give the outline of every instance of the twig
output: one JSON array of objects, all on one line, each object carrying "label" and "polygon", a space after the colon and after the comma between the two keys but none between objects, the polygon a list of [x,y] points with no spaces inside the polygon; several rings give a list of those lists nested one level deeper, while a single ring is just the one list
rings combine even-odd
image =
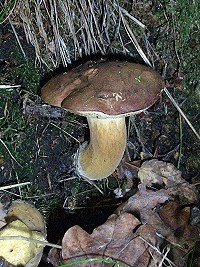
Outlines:
[{"label": "twig", "polygon": [[62,249],[62,246],[56,244],[50,243],[46,241],[39,240],[31,238],[29,238],[22,236],[0,236],[0,240],[21,240],[28,241],[32,243],[40,244],[44,246],[49,246],[55,248]]},{"label": "twig", "polygon": [[22,183],[11,185],[4,186],[0,187],[0,191],[9,189],[17,187],[20,187],[31,184],[31,182],[25,182],[23,183]]},{"label": "twig", "polygon": [[174,105],[181,115],[185,120],[193,132],[197,137],[200,141],[200,136],[197,132],[193,126],[190,122],[189,120],[179,106],[171,95],[166,87],[164,87],[164,91],[172,103]]},{"label": "twig", "polygon": [[0,85],[0,89],[6,89],[19,88],[22,86],[20,85]]}]

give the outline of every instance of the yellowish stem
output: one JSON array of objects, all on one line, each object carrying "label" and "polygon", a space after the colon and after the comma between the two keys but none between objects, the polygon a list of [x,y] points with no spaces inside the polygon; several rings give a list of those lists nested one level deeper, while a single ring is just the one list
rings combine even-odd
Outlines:
[{"label": "yellowish stem", "polygon": [[125,117],[110,118],[88,118],[88,122],[90,131],[90,140],[89,144],[85,142],[80,148],[77,160],[77,170],[79,174],[91,180],[103,179],[111,175],[119,164],[123,156],[125,150],[127,139],[126,127],[125,122]]}]

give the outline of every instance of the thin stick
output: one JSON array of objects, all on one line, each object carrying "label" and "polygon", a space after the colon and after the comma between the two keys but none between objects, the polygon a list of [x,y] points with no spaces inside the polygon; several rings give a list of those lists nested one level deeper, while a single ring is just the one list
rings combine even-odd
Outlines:
[{"label": "thin stick", "polygon": [[28,241],[32,243],[40,244],[45,246],[49,246],[55,248],[62,249],[62,246],[56,244],[50,243],[49,242],[35,239],[29,238],[22,236],[0,236],[0,240],[21,240]]},{"label": "thin stick", "polygon": [[193,126],[190,122],[189,120],[179,106],[171,95],[166,87],[164,87],[164,91],[170,100],[179,112],[181,115],[185,120],[193,132],[197,137],[200,141],[200,136],[197,132]]},{"label": "thin stick", "polygon": [[21,183],[12,185],[4,186],[0,187],[0,191],[9,189],[17,187],[20,187],[31,184],[31,182],[23,182],[25,183]]},{"label": "thin stick", "polygon": [[0,85],[0,89],[8,89],[15,88],[19,88],[22,86],[20,85]]}]

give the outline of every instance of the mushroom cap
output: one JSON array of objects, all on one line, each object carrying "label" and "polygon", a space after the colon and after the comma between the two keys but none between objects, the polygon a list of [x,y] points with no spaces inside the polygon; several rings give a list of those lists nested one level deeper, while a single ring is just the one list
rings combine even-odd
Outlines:
[{"label": "mushroom cap", "polygon": [[[28,265],[29,261],[33,258],[38,254],[38,249],[39,251],[44,248],[39,244],[32,243],[24,240],[19,240],[12,239],[8,240],[0,240],[0,257],[2,257],[8,261],[10,263],[19,266],[30,266],[34,267],[38,265],[40,263],[32,265]],[[15,220],[5,226],[4,228],[0,229],[0,236],[2,237],[17,236],[21,236],[23,237],[36,239],[44,241],[44,238],[42,234],[38,232],[34,232],[29,229],[26,224],[19,220]]]},{"label": "mushroom cap", "polygon": [[162,84],[162,78],[156,71],[146,66],[129,62],[111,61],[101,61],[94,65],[89,65],[88,63],[74,69],[51,80],[47,84],[42,90],[42,97],[44,101],[52,105],[60,106],[72,112],[87,116],[88,115],[92,114],[99,117],[104,116],[117,116],[122,115],[127,116],[133,113],[137,113],[148,108],[150,106],[157,100],[163,87]]},{"label": "mushroom cap", "polygon": [[25,223],[30,230],[33,231],[41,232],[45,237],[46,235],[46,224],[44,219],[41,213],[32,205],[24,201],[20,200],[15,200],[17,201],[13,201],[9,209],[6,219],[9,222],[18,219]]},{"label": "mushroom cap", "polygon": [[[7,223],[2,230],[0,228],[0,236],[15,236],[22,235],[22,236],[40,240],[44,241],[46,234],[46,225],[43,217],[41,213],[32,205],[24,201],[20,200],[15,200],[11,205],[7,214],[6,219]],[[6,259],[10,263],[17,265],[28,267],[34,267],[38,266],[42,256],[44,246],[40,244],[32,243],[26,241],[20,240],[0,240],[0,256]],[[2,242],[4,242],[4,246],[1,246]]]}]

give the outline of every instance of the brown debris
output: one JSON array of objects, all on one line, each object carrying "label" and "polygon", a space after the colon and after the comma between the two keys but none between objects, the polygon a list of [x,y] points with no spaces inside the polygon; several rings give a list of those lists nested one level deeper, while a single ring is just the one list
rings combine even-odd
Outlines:
[{"label": "brown debris", "polygon": [[139,169],[138,176],[140,180],[140,181],[146,185],[151,186],[155,184],[161,185],[164,184],[167,188],[172,187],[178,184],[181,184],[187,182],[182,178],[181,174],[181,170],[180,172],[173,164],[157,160],[158,159],[151,159],[153,160],[145,161]]},{"label": "brown debris", "polygon": [[[151,225],[143,225],[137,229],[140,224],[139,220],[131,214],[127,213],[124,213],[119,216],[115,214],[111,215],[105,223],[95,229],[91,235],[86,232],[80,227],[77,225],[69,229],[66,233],[62,241],[62,264],[85,259],[98,257],[109,258],[127,265],[146,266],[150,266],[149,263],[151,260],[150,249],[148,246],[139,236],[145,239],[153,245],[156,243],[156,236],[155,231]],[[90,263],[90,266],[113,266],[113,263],[109,264],[105,264],[95,261]],[[56,266],[60,261],[57,257],[57,261],[54,257],[51,262]],[[79,264],[76,266],[88,267],[88,261],[87,263]],[[52,249],[50,256],[55,255],[55,249]]]},{"label": "brown debris", "polygon": [[[66,232],[62,241],[62,253],[53,248],[49,255],[51,263],[55,266],[85,259],[99,258],[112,259],[128,266],[138,266],[143,267],[148,266],[157,266],[164,261],[171,266],[183,267],[187,265],[188,254],[194,249],[196,241],[200,240],[196,227],[190,225],[190,204],[197,202],[197,192],[195,186],[184,182],[180,172],[174,167],[169,164],[155,160],[153,162],[155,167],[156,179],[161,181],[165,178],[165,185],[169,185],[169,189],[152,190],[148,190],[144,184],[139,184],[139,191],[119,207],[108,219],[105,223],[93,230],[92,234],[89,234],[77,225],[73,226]],[[112,266],[114,264],[92,261],[76,265],[81,267]],[[165,248],[166,255],[161,251]],[[150,161],[148,166],[152,166]],[[150,173],[154,173],[152,168]],[[173,182],[177,186],[172,186]]]}]

